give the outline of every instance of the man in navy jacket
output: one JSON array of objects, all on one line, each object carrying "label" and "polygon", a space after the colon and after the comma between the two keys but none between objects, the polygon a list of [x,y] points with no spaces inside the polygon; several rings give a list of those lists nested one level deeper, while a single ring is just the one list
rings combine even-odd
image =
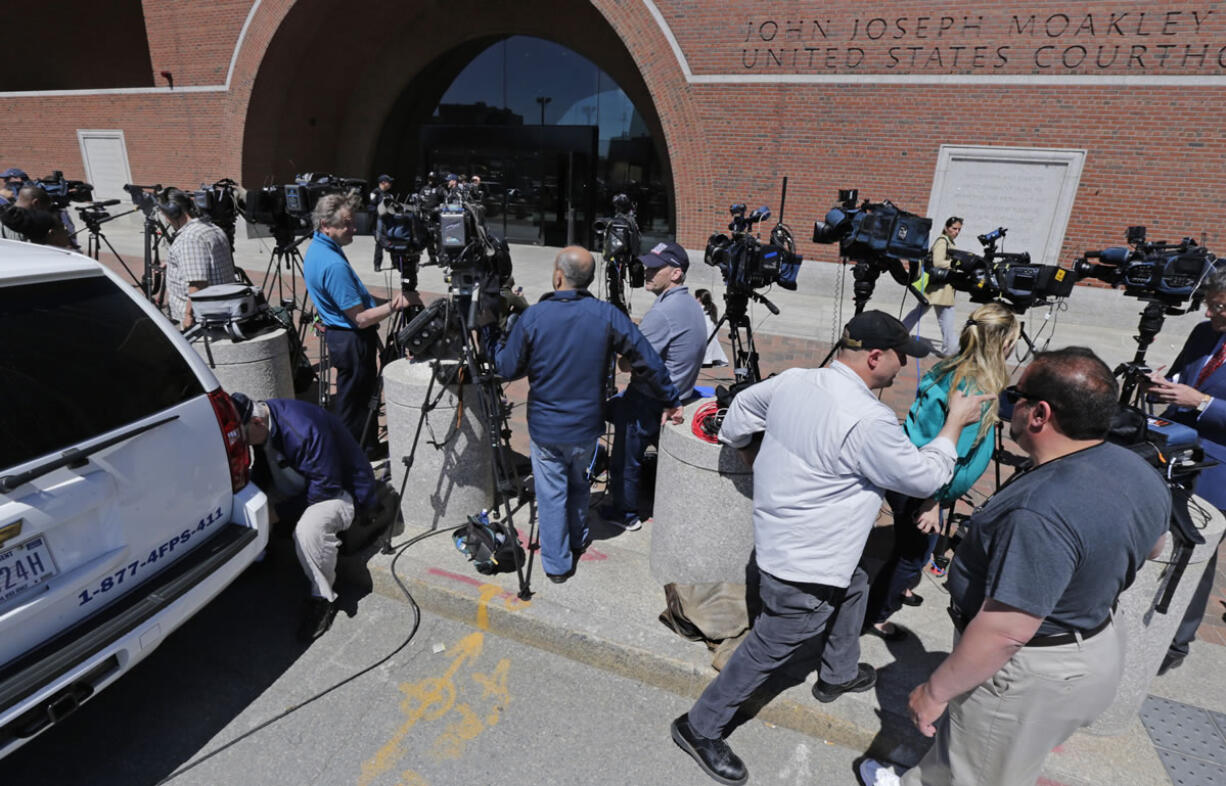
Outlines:
[{"label": "man in navy jacket", "polygon": [[594,277],[595,263],[591,254],[579,246],[566,247],[557,255],[553,277],[554,292],[544,296],[518,319],[502,344],[494,349],[497,372],[508,380],[528,375],[530,386],[527,414],[540,533],[542,563],[547,576],[557,584],[572,576],[577,559],[586,547],[589,488],[586,474],[604,427],[605,376],[611,351],[628,358],[636,375],[644,380],[654,397],[666,403],[664,418],[682,422],[680,396],[657,352],[624,313],[586,291]]},{"label": "man in navy jacket", "polygon": [[[1195,326],[1165,377],[1156,372],[1151,376],[1148,390],[1152,398],[1172,405],[1163,416],[1196,429],[1206,456],[1219,463],[1203,470],[1196,481],[1195,493],[1221,510],[1226,511],[1226,361],[1226,284],[1226,271],[1218,271],[1210,276],[1203,285],[1207,320]],[[1215,548],[1158,674],[1180,665],[1189,652],[1210,597],[1216,572],[1217,553]]]},{"label": "man in navy jacket", "polygon": [[295,501],[306,505],[294,529],[295,551],[313,589],[299,632],[299,638],[309,642],[326,632],[335,614],[336,593],[333,589],[340,533],[350,527],[357,511],[373,511],[378,505],[377,486],[371,467],[360,445],[338,417],[311,403],[289,399],[253,401],[241,392],[230,395],[243,423],[249,444],[262,451],[270,477],[266,491],[275,499]]}]

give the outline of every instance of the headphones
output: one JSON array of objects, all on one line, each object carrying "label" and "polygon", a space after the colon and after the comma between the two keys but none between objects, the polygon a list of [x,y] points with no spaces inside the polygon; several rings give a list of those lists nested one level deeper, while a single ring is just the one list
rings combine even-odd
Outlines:
[{"label": "headphones", "polygon": [[183,215],[184,209],[173,197],[174,194],[179,193],[177,189],[167,189],[162,192],[162,198],[156,200],[157,207],[171,219],[177,219]]}]

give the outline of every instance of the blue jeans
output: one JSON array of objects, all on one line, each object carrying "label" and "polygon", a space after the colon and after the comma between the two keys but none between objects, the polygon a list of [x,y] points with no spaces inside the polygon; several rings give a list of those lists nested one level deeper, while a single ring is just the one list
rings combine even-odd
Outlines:
[{"label": "blue jeans", "polygon": [[642,460],[648,447],[658,442],[665,403],[628,388],[621,396],[612,402],[612,418],[615,430],[615,434],[609,470],[610,474],[609,490],[612,496],[612,503],[619,513],[629,514],[638,512],[641,469]]},{"label": "blue jeans", "polygon": [[901,608],[903,593],[915,585],[937,542],[940,533],[925,533],[920,531],[914,522],[914,516],[922,500],[908,497],[894,492],[887,492],[886,499],[891,506],[894,517],[894,545],[889,558],[875,579],[870,590],[866,623],[881,624]]},{"label": "blue jeans", "polygon": [[541,561],[545,572],[552,575],[561,575],[569,573],[573,565],[572,549],[581,548],[588,535],[587,518],[590,494],[586,471],[596,450],[597,440],[592,439],[583,443],[548,445],[531,442],[531,455],[537,504]]}]

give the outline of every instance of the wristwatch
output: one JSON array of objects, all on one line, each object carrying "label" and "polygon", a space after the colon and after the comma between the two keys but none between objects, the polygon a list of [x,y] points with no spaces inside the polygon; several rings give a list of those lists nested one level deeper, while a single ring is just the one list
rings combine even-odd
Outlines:
[{"label": "wristwatch", "polygon": [[1213,400],[1213,397],[1207,394],[1204,394],[1201,400],[1196,407],[1196,410],[1201,413],[1205,412]]}]

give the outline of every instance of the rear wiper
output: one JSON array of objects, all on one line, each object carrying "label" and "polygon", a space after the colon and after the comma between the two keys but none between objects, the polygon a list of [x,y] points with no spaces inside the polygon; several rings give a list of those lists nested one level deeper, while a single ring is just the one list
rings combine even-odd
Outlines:
[{"label": "rear wiper", "polygon": [[97,451],[105,449],[169,422],[178,419],[179,415],[173,415],[163,419],[127,430],[85,449],[71,448],[65,451],[59,456],[18,474],[0,476],[0,493],[8,493],[20,486],[61,467],[78,468],[87,464],[90,456]]}]

